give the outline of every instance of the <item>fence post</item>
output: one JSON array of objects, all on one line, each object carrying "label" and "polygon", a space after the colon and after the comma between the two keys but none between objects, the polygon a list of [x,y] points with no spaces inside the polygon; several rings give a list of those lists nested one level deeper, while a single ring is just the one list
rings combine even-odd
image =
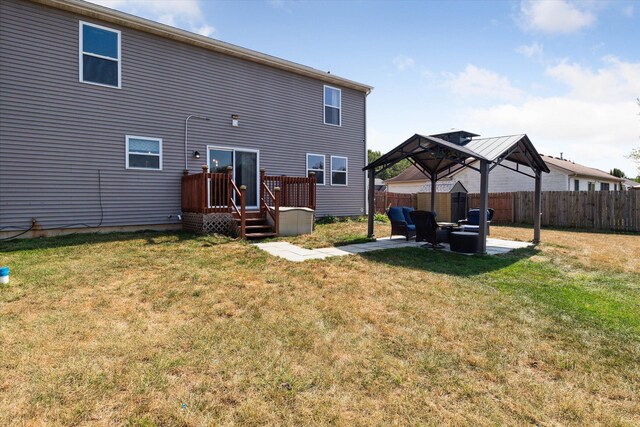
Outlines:
[{"label": "fence post", "polygon": [[279,234],[279,219],[280,197],[280,187],[275,187],[274,190],[274,198],[275,196],[274,205],[274,231],[277,237]]},{"label": "fence post", "polygon": [[264,198],[265,194],[264,189],[264,185],[265,169],[261,167],[260,172],[260,183],[259,181],[260,195],[259,201],[260,203],[260,208],[259,206],[261,216],[263,216],[266,214],[264,204]]},{"label": "fence post", "polygon": [[232,209],[233,189],[232,182],[233,168],[232,166],[228,166],[227,169],[227,200],[228,212],[232,213]]},{"label": "fence post", "polygon": [[308,193],[309,197],[308,203],[308,207],[314,210],[315,210],[315,187],[316,181],[315,172],[311,171],[308,175],[309,181],[308,185],[309,185]]},{"label": "fence post", "polygon": [[201,179],[202,183],[200,192],[201,202],[199,208],[199,213],[206,213],[206,208],[208,208],[207,197],[207,191],[208,183],[207,179],[208,169],[208,165],[201,165],[202,170]]},{"label": "fence post", "polygon": [[246,235],[246,186],[242,185],[240,188],[240,197],[241,207],[240,214],[241,236],[242,239],[245,239]]}]

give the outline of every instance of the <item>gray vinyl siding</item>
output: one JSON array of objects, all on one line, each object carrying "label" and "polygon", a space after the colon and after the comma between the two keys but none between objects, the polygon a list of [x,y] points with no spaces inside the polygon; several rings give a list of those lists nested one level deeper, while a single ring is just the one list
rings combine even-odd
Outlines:
[{"label": "gray vinyl siding", "polygon": [[[205,162],[207,144],[260,150],[260,165],[271,175],[305,176],[307,152],[326,154],[328,179],[331,154],[349,158],[348,187],[318,186],[318,214],[359,215],[365,204],[364,183],[365,93],[342,87],[342,127],[328,126],[323,123],[323,82],[318,80],[232,57],[131,29],[77,16],[67,12],[19,0],[3,0],[0,4],[0,207],[0,227],[26,227],[34,216],[45,227],[60,227],[79,224],[97,226],[101,215],[98,181],[100,173],[102,190],[103,226],[162,224],[176,221],[175,216],[180,213],[180,180],[184,167],[184,120],[190,113],[211,116],[211,121],[189,120],[189,170],[195,174]],[[78,24],[80,20],[121,30],[122,90],[78,82]],[[163,171],[125,169],[125,135],[161,138],[163,142]],[[231,114],[239,114],[240,127],[231,127]],[[203,155],[198,161],[192,157],[196,149]]]}]

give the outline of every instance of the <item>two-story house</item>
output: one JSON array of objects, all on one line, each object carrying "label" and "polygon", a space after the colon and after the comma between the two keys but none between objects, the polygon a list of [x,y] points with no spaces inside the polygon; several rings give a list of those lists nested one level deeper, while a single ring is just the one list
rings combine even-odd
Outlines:
[{"label": "two-story house", "polygon": [[366,98],[372,87],[302,65],[79,0],[1,0],[0,11],[0,237],[12,236],[35,225],[40,230],[59,231],[98,227],[105,230],[178,227],[181,210],[181,178],[185,172],[198,174],[205,163],[212,172],[231,170],[237,186],[245,185],[248,210],[259,205],[259,171],[264,168],[269,175],[308,176],[310,171],[316,173],[316,214],[361,215],[365,208],[365,182],[362,168],[366,163]]}]

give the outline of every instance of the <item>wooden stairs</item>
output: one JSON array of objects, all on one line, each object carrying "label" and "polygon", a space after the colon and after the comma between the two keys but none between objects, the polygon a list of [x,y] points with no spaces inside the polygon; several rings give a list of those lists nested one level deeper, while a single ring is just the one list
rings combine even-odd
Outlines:
[{"label": "wooden stairs", "polygon": [[[246,212],[246,233],[245,235],[246,239],[254,240],[268,238],[277,236],[272,226],[267,223],[266,214],[264,216],[259,210],[254,212]],[[234,218],[240,228],[240,217],[234,214]]]}]

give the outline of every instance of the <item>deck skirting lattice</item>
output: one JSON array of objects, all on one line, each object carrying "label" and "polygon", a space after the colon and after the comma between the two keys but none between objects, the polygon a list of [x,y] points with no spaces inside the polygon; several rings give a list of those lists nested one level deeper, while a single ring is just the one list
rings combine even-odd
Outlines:
[{"label": "deck skirting lattice", "polygon": [[238,226],[232,215],[228,213],[215,213],[207,214],[187,212],[182,215],[182,224],[183,230],[200,234],[219,234],[233,237],[237,237],[239,234]]}]

